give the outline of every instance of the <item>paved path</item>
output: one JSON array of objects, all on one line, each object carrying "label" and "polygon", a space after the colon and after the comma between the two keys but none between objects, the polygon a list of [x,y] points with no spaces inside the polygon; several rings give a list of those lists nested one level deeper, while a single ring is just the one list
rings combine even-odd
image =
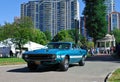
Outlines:
[{"label": "paved path", "polygon": [[35,72],[29,72],[27,68],[26,69],[26,65],[8,66],[0,66],[0,81],[3,82],[104,82],[104,80],[107,74],[108,74],[115,69],[119,67],[120,67],[120,60],[117,60],[108,55],[97,55],[99,56],[95,56],[93,57],[87,58],[86,63],[86,65],[82,67],[77,65],[78,64],[75,64],[71,65],[68,71],[66,72],[55,71],[55,70],[48,68],[40,67],[40,69]]}]

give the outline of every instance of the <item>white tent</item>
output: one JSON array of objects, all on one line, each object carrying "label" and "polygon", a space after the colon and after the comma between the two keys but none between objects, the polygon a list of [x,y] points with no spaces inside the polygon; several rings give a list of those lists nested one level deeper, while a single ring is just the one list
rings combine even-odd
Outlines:
[{"label": "white tent", "polygon": [[5,40],[0,42],[0,57],[5,57],[3,56],[7,57],[11,54],[10,53],[11,50],[14,55],[15,53],[15,46],[11,41],[11,39],[7,39]]},{"label": "white tent", "polygon": [[[16,49],[16,47],[14,43],[12,42],[10,38],[5,40],[0,42],[0,57],[7,56],[11,55],[10,54],[10,52],[11,50],[13,54],[19,53],[20,50]],[[23,48],[27,48],[28,50],[29,51],[43,48],[47,48],[47,47],[37,43],[29,41],[30,42],[27,42],[24,46],[23,44]],[[24,53],[24,50],[23,51]]]},{"label": "white tent", "polygon": [[40,44],[33,42],[30,41],[28,42],[24,45],[23,46],[24,48],[28,48],[28,51],[39,49],[45,48],[47,47]]}]

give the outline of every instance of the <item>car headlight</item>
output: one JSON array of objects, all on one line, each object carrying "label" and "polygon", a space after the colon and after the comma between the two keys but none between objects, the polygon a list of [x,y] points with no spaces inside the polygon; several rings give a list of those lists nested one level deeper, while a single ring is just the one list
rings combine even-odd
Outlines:
[{"label": "car headlight", "polygon": [[57,55],[57,58],[60,58],[60,55]]}]

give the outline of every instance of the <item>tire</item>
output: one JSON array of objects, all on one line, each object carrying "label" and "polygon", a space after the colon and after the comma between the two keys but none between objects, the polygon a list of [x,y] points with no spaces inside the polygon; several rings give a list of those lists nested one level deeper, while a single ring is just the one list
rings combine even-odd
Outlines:
[{"label": "tire", "polygon": [[83,56],[79,63],[79,66],[84,66],[85,64],[85,57]]},{"label": "tire", "polygon": [[69,58],[66,56],[64,60],[60,65],[60,70],[63,71],[67,71],[69,67]]},{"label": "tire", "polygon": [[33,71],[37,69],[38,68],[38,64],[37,66],[34,62],[29,62],[28,61],[27,66],[30,71]]}]

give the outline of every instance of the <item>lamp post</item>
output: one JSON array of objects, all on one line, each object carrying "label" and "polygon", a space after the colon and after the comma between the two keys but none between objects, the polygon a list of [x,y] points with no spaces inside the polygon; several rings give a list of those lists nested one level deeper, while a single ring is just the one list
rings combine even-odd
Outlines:
[{"label": "lamp post", "polygon": [[79,34],[78,36],[79,31],[78,27],[79,29],[79,21],[78,23],[79,20],[77,16],[75,16],[74,21],[75,33],[75,44],[77,45],[78,44]]}]

